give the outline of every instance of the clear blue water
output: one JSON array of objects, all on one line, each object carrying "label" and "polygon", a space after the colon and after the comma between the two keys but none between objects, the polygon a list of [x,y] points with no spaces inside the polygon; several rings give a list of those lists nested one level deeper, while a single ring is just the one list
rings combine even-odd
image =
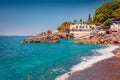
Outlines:
[{"label": "clear blue water", "polygon": [[86,45],[78,44],[80,45],[73,44],[73,40],[71,39],[63,39],[59,42],[61,43],[30,43],[24,44],[20,42],[27,37],[19,37],[11,36],[13,37],[5,36],[1,36],[0,39],[0,80],[54,80],[56,77],[69,71],[72,66],[77,64],[81,62],[82,61],[82,57],[88,56],[92,56],[93,55],[92,50],[100,48],[100,46],[98,45]]}]

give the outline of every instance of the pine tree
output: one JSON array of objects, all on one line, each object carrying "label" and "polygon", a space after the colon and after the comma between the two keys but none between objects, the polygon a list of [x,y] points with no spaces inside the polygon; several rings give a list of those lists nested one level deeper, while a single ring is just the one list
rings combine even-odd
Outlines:
[{"label": "pine tree", "polygon": [[74,22],[77,22],[77,20],[74,20]]},{"label": "pine tree", "polygon": [[92,19],[90,14],[89,13],[88,20],[86,23],[87,24],[92,24]]},{"label": "pine tree", "polygon": [[80,21],[81,22],[83,22],[81,18]]},{"label": "pine tree", "polygon": [[90,13],[88,17],[88,22],[92,22],[92,19]]}]

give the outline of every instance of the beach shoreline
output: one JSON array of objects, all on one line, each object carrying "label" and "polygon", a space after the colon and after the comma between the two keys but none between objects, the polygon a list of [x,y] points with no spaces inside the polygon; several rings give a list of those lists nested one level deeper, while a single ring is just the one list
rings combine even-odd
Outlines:
[{"label": "beach shoreline", "polygon": [[[110,73],[110,71],[105,69],[107,68],[113,71],[114,71],[114,67],[112,70],[111,68],[115,66],[117,64],[116,61],[119,63],[120,63],[119,58],[114,57],[115,53],[120,51],[120,47],[118,46],[113,45],[111,46],[110,46],[104,49],[99,49],[99,51],[98,49],[99,53],[104,53],[100,55],[103,55],[101,56],[97,56],[97,58],[95,54],[94,57],[88,57],[91,59],[88,59],[88,60],[84,62],[84,61],[77,65],[73,66],[73,68],[71,68],[71,71],[67,73],[56,78],[55,80],[84,80],[88,79],[95,80],[107,80],[105,79],[110,80],[119,80],[117,79],[113,79],[114,77],[110,79],[108,78],[106,78],[109,77],[109,75],[107,75],[107,77],[104,77],[106,76],[101,77],[103,76],[98,75],[103,73],[104,75],[104,73],[107,74],[106,72],[109,72]],[[115,74],[120,76],[120,74],[118,73]],[[114,73],[113,73],[109,74],[111,75],[113,74],[114,76]],[[117,67],[118,69],[120,66],[120,65],[118,66]],[[113,65],[111,66],[109,68],[109,65]],[[96,73],[100,73],[97,75],[96,74]],[[99,77],[101,78],[99,79],[98,79]],[[103,70],[104,72],[102,72]],[[104,52],[101,52],[102,51]],[[106,53],[108,54],[105,54]]]},{"label": "beach shoreline", "polygon": [[[87,80],[85,79],[94,80],[120,80],[120,68],[119,70],[120,66],[120,58],[116,58],[114,55],[113,57],[106,59],[103,60],[96,63],[91,66],[93,67],[90,67],[84,70],[78,71],[74,73],[71,75],[66,79],[64,80]],[[115,55],[117,52],[120,52],[120,47],[118,48],[117,48],[111,52]]]}]

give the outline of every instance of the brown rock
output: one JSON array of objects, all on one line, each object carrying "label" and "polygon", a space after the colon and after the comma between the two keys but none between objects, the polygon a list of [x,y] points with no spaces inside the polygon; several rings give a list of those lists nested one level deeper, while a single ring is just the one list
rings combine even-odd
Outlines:
[{"label": "brown rock", "polygon": [[57,36],[52,34],[41,34],[34,37],[28,38],[27,38],[23,40],[23,43],[50,43],[48,42],[53,43],[58,43],[60,40],[61,39]]},{"label": "brown rock", "polygon": [[120,52],[117,52],[115,55],[115,57],[120,58]]},{"label": "brown rock", "polygon": [[95,33],[90,36],[93,36],[87,39],[84,39],[83,38],[82,43],[81,42],[76,44],[113,44],[114,45],[115,44],[116,45],[120,45],[120,31],[116,32],[112,32],[111,34],[103,34]]}]

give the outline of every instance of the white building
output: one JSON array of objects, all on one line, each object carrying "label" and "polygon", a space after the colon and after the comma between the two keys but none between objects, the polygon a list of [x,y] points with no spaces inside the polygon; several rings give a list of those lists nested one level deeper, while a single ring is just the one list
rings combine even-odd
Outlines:
[{"label": "white building", "polygon": [[120,18],[115,18],[111,19],[112,21],[112,25],[110,27],[112,31],[116,31],[120,30]]},{"label": "white building", "polygon": [[75,38],[84,37],[82,36],[87,36],[88,35],[89,36],[95,28],[95,25],[89,25],[81,23],[77,22],[79,23],[75,22],[77,23],[72,23],[74,24],[70,25],[70,33],[72,33],[73,34]]},{"label": "white building", "polygon": [[53,32],[52,30],[52,34],[59,33],[59,31],[58,30],[54,30]]}]

